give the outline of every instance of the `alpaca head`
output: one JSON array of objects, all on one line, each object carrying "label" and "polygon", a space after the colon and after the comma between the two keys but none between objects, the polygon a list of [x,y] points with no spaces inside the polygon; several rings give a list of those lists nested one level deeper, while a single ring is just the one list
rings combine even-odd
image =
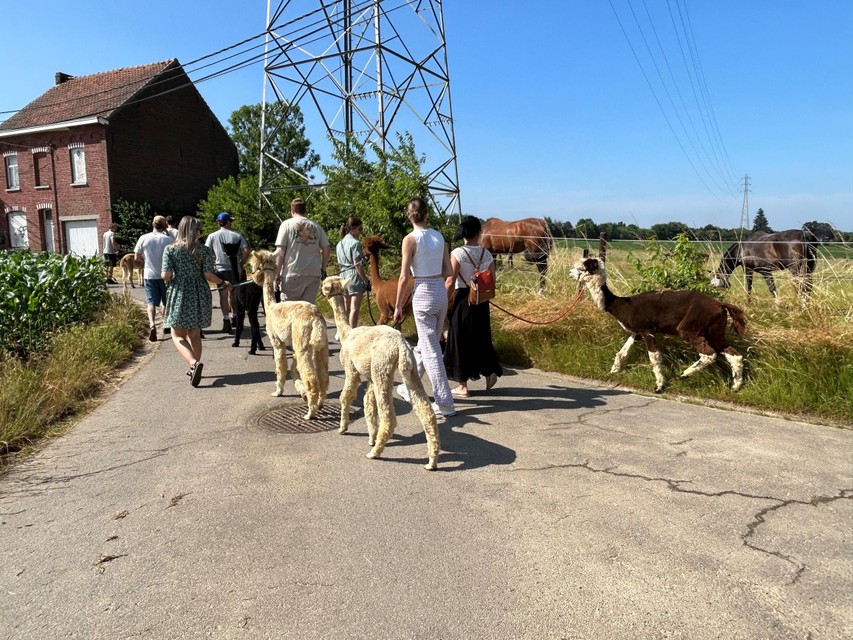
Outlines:
[{"label": "alpaca head", "polygon": [[380,236],[368,236],[362,239],[362,244],[365,250],[369,253],[378,256],[380,250],[385,249],[394,249],[393,245],[387,244]]},{"label": "alpaca head", "polygon": [[570,278],[574,279],[590,288],[600,288],[606,284],[606,273],[603,261],[598,258],[585,258],[576,262],[569,274]]},{"label": "alpaca head", "polygon": [[252,251],[247,262],[250,265],[252,273],[252,279],[259,285],[263,285],[266,279],[273,280],[275,276],[275,254],[265,250]]},{"label": "alpaca head", "polygon": [[321,288],[323,295],[327,298],[331,298],[338,295],[344,295],[345,289],[349,281],[348,279],[344,280],[337,276],[330,276],[323,280]]}]

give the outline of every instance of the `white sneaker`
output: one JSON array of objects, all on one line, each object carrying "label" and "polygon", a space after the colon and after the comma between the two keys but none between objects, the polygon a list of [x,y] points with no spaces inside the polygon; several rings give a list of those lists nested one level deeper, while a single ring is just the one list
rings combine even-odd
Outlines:
[{"label": "white sneaker", "polygon": [[400,384],[395,387],[398,396],[406,402],[411,404],[410,394],[405,384]]},{"label": "white sneaker", "polygon": [[340,340],[339,333],[336,333],[334,337],[334,341],[339,342],[340,342]]},{"label": "white sneaker", "polygon": [[437,416],[452,417],[457,415],[454,405],[440,405],[434,402],[430,405]]}]

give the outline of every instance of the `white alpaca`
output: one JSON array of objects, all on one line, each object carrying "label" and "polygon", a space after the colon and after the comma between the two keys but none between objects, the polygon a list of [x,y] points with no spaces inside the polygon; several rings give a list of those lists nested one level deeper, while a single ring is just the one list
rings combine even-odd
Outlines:
[{"label": "white alpaca", "polygon": [[436,417],[418,373],[417,365],[413,351],[400,332],[389,326],[382,325],[351,328],[345,312],[342,296],[346,282],[335,276],[329,276],[322,284],[323,294],[329,299],[341,341],[340,359],[345,373],[345,382],[340,398],[341,408],[340,433],[346,433],[349,423],[349,412],[362,377],[369,381],[365,397],[365,418],[368,426],[369,444],[373,447],[366,457],[379,458],[396,427],[396,416],[393,406],[394,373],[399,372],[409,391],[414,411],[421,422],[427,439],[428,459],[427,470],[436,470],[440,446]]},{"label": "white alpaca", "polygon": [[[328,362],[328,339],[325,319],[315,305],[301,301],[289,301],[275,302],[273,287],[275,264],[275,256],[267,251],[253,251],[249,260],[253,272],[252,279],[263,288],[267,334],[273,346],[275,363],[276,385],[274,396],[283,396],[287,370],[286,346],[291,345],[293,352],[291,373],[297,392],[307,399],[308,409],[305,419],[316,418],[325,401],[329,383]],[[298,370],[300,380],[295,376]]]}]

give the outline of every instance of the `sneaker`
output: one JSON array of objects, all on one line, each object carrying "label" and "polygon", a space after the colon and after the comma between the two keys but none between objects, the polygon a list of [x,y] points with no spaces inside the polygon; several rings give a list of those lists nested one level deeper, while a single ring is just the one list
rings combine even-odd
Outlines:
[{"label": "sneaker", "polygon": [[167,327],[163,329],[163,334],[166,335],[171,335],[171,328]]},{"label": "sneaker", "polygon": [[196,388],[199,385],[203,368],[203,363],[198,360],[191,369],[192,373],[191,378],[191,385]]},{"label": "sneaker", "polygon": [[150,327],[149,335],[149,339],[152,343],[157,341],[157,336],[156,327]]},{"label": "sneaker", "polygon": [[440,405],[434,402],[430,405],[437,416],[452,417],[457,415],[454,405]]},{"label": "sneaker", "polygon": [[224,318],[223,321],[223,325],[222,332],[225,333],[231,333],[231,322],[230,318]]},{"label": "sneaker", "polygon": [[411,404],[411,400],[409,392],[405,384],[400,384],[395,387],[398,396],[406,402]]},{"label": "sneaker", "polygon": [[334,341],[339,342],[340,342],[340,338],[339,333],[336,333],[334,337]]}]

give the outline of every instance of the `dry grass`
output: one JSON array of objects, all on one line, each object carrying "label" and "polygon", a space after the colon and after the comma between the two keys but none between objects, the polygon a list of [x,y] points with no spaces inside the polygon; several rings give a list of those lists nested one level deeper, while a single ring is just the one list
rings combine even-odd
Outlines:
[{"label": "dry grass", "polygon": [[103,312],[92,323],[75,326],[55,336],[51,341],[48,351],[25,362],[12,358],[0,362],[0,455],[21,450],[39,438],[51,432],[62,419],[78,411],[103,388],[113,370],[131,356],[147,323],[143,313],[133,300],[126,296],[112,298]]},{"label": "dry grass", "polygon": [[[745,389],[735,394],[726,387],[730,379],[728,368],[721,363],[687,380],[673,380],[667,390],[683,395],[722,400],[761,409],[842,424],[853,424],[853,258],[829,259],[824,255],[818,264],[813,292],[807,307],[801,306],[792,276],[784,271],[775,277],[780,299],[776,305],[761,278],[754,282],[752,301],[748,302],[743,277],[732,278],[732,287],[722,292],[723,298],[746,309],[748,320],[746,337],[731,340],[746,357],[747,375]],[[623,374],[608,374],[613,358],[627,336],[613,318],[597,310],[586,297],[560,322],[544,327],[524,323],[494,309],[492,315],[496,345],[502,358],[509,364],[528,365],[583,377],[611,380],[643,390],[651,390],[654,381],[643,347],[637,345]],[[556,249],[551,262],[548,286],[543,296],[538,293],[536,269],[516,259],[514,268],[501,263],[498,275],[498,304],[525,318],[539,322],[550,321],[566,309],[576,291],[576,284],[568,279],[568,270],[582,254],[582,247]],[[611,289],[619,295],[629,295],[637,283],[625,251],[609,247],[607,259],[608,279]],[[661,342],[670,378],[695,359],[695,353],[676,339],[664,338]],[[708,260],[709,273],[715,265],[713,257]]]}]

